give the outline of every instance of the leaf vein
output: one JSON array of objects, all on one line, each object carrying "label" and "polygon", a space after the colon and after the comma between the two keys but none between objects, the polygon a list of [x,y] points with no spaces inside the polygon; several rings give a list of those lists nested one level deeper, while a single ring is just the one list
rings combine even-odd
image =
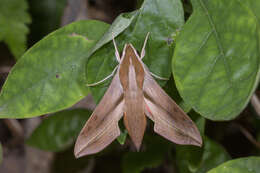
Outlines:
[{"label": "leaf vein", "polygon": [[206,78],[204,81],[203,85],[202,86],[199,90],[199,93],[197,97],[198,102],[197,106],[199,107],[201,101],[200,97],[205,93],[204,87],[205,89],[206,84],[213,73],[214,69],[214,68],[216,64],[219,59],[219,57],[222,55],[220,54],[216,56],[214,60],[214,61],[209,69],[210,69]]},{"label": "leaf vein", "polygon": [[195,58],[206,44],[210,37],[213,32],[213,30],[211,30],[205,37],[202,42],[201,45],[194,56],[193,55],[194,59],[193,57],[192,61],[186,71],[186,72],[182,78],[182,79],[186,79],[185,78],[189,73],[192,65],[196,64],[195,63],[198,59],[199,58]]},{"label": "leaf vein", "polygon": [[216,42],[218,46],[218,48],[220,52],[221,57],[223,57],[224,66],[227,74],[228,81],[232,89],[235,90],[235,88],[233,84],[232,85],[231,74],[230,67],[227,61],[226,60],[226,59],[223,47],[222,47],[218,31],[217,30],[212,18],[210,15],[208,10],[202,0],[199,0],[200,4],[206,15],[208,19],[209,23],[213,30],[216,40]]}]

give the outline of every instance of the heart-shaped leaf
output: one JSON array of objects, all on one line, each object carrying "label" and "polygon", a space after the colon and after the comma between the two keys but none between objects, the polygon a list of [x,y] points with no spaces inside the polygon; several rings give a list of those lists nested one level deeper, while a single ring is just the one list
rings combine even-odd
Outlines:
[{"label": "heart-shaped leaf", "polygon": [[0,118],[24,118],[37,116],[48,113],[57,111],[69,107],[77,102],[88,94],[88,90],[86,86],[85,71],[85,64],[92,48],[108,28],[109,25],[102,22],[94,21],[88,20],[90,21],[81,21],[73,23],[50,34],[27,51],[21,58],[13,68],[8,77],[3,87],[0,97]]},{"label": "heart-shaped leaf", "polygon": [[73,110],[67,110],[53,114],[44,120],[42,122],[34,131],[30,137],[27,141],[27,144],[34,147],[45,150],[50,151],[56,151],[54,152],[60,151],[66,149],[71,146],[75,141],[75,140],[81,129],[92,113],[88,111],[83,109],[75,109]]},{"label": "heart-shaped leaf", "polygon": [[[128,28],[117,37],[115,39],[120,52],[121,52],[126,43],[132,43],[135,48],[140,52],[146,35],[150,31],[150,36],[146,48],[146,55],[143,60],[152,72],[163,77],[169,77],[171,73],[170,63],[173,52],[173,45],[171,41],[172,35],[175,34],[176,30],[182,27],[184,23],[184,14],[181,2],[180,0],[145,0],[141,8],[134,13],[130,13],[135,15]],[[112,42],[110,42],[96,52],[91,57],[87,65],[87,79],[89,84],[94,83],[101,80],[110,74],[118,63],[115,57],[115,50]],[[91,88],[92,93],[96,101],[100,100],[107,88],[108,82]],[[108,35],[115,30],[110,29]]]},{"label": "heart-shaped leaf", "polygon": [[241,158],[229,161],[224,163],[213,169],[207,172],[210,173],[258,173],[260,169],[260,157],[248,157],[246,158]]},{"label": "heart-shaped leaf", "polygon": [[235,118],[243,109],[247,104],[258,83],[259,75],[259,67],[260,63],[259,59],[260,19],[260,1],[255,1],[251,0],[243,1],[231,0],[227,1],[223,0],[214,1],[202,0],[191,0],[194,11],[192,15],[184,26],[176,40],[176,46],[172,64],[172,68],[177,88],[185,102],[192,106],[198,112],[205,117],[214,120],[229,120]]}]

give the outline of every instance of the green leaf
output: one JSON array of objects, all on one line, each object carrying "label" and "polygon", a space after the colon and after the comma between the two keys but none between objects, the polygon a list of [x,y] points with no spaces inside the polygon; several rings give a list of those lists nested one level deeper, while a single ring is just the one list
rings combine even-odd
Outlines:
[{"label": "green leaf", "polygon": [[126,140],[126,136],[127,138],[128,133],[126,129],[124,129],[123,133],[122,130],[120,136],[117,137],[117,141],[122,145],[124,145],[124,144]]},{"label": "green leaf", "polygon": [[[117,37],[115,39],[120,52],[121,52],[126,43],[132,43],[135,48],[140,52],[146,35],[149,31],[151,33],[146,48],[146,55],[143,60],[145,64],[149,67],[150,71],[162,77],[169,77],[171,73],[170,63],[173,53],[173,43],[169,43],[169,41],[178,29],[181,28],[184,23],[184,12],[180,0],[145,0],[141,8],[132,14],[135,14],[128,28]],[[112,42],[110,42],[96,52],[89,60],[86,71],[88,83],[94,83],[103,79],[111,73],[118,63],[115,57],[115,50]],[[90,87],[95,100],[99,101],[108,87],[109,81],[94,87]],[[112,28],[108,35],[114,31]]]},{"label": "green leaf", "polygon": [[34,147],[44,150],[53,151],[57,152],[66,149],[72,145],[75,141],[76,138],[83,126],[91,115],[91,112],[88,111],[83,109],[76,109],[72,110],[67,110],[60,112],[55,113],[50,116],[42,121],[42,122],[34,131],[30,137],[27,141],[27,144]]},{"label": "green leaf", "polygon": [[107,31],[97,43],[93,49],[92,48],[91,54],[93,53],[107,43],[112,40],[112,38],[117,36],[121,33],[126,29],[127,29],[137,15],[138,14],[137,11],[132,11],[134,12],[127,13],[123,13],[116,18],[110,27]]},{"label": "green leaf", "polygon": [[224,163],[213,169],[207,172],[210,173],[258,173],[260,169],[260,157],[247,157],[245,158],[241,158],[229,161]]},{"label": "green leaf", "polygon": [[189,112],[189,115],[191,119],[195,122],[197,127],[198,127],[198,129],[201,134],[202,135],[204,136],[205,129],[206,123],[206,119],[194,111],[190,111],[192,112]]},{"label": "green leaf", "polygon": [[227,1],[223,0],[214,1],[202,0],[192,0],[192,3],[194,11],[192,15],[184,26],[176,40],[176,46],[172,64],[172,68],[176,85],[180,94],[184,100],[203,116],[212,120],[229,120],[235,118],[244,108],[247,104],[258,83],[259,77],[259,54],[260,56],[259,48],[260,30],[259,32],[260,1],[249,0],[245,1],[231,0]]},{"label": "green leaf", "polygon": [[190,104],[189,106],[186,102],[185,103],[182,99],[179,94],[173,79],[171,76],[170,78],[167,82],[165,86],[163,88],[166,92],[186,113],[190,111],[191,109]]},{"label": "green leaf", "polygon": [[[132,152],[126,153],[123,157],[123,161],[122,165],[123,169],[123,173],[140,173],[146,168],[155,168],[159,166],[163,162],[165,157],[169,151],[170,147],[169,142],[157,136],[158,137],[152,136],[145,136],[145,140],[144,140],[147,144],[146,149],[145,151],[137,152]],[[160,149],[157,148],[160,147]]]},{"label": "green leaf", "polygon": [[27,2],[26,0],[1,0],[0,3],[0,41],[4,41],[8,46],[11,52],[12,52],[16,59],[20,58],[20,57],[24,52],[26,49],[26,35],[28,34],[29,30],[27,26],[25,26],[31,22],[31,20],[29,15],[27,12],[28,7]]},{"label": "green leaf", "polygon": [[102,22],[87,20],[89,21],[80,21],[66,26],[50,34],[27,51],[14,67],[10,73],[2,89],[0,96],[0,118],[25,118],[37,116],[52,112],[55,112],[67,108],[71,106],[83,98],[88,94],[88,88],[86,87],[85,70],[85,64],[92,48],[108,28],[108,25]]},{"label": "green leaf", "polygon": [[178,104],[179,104],[183,101],[179,94],[175,84],[174,81],[174,80],[171,76],[170,78],[167,82],[163,88],[166,93]]},{"label": "green leaf", "polygon": [[204,144],[203,148],[201,148],[190,146],[178,146],[176,150],[176,159],[179,170],[180,173],[204,173],[222,163],[230,159],[229,155],[221,145],[213,141],[207,137],[203,137]]},{"label": "green leaf", "polygon": [[206,119],[205,118],[197,114],[199,116],[196,121],[196,124],[200,133],[201,133],[203,136],[205,131]]},{"label": "green leaf", "polygon": [[3,155],[2,146],[0,142],[0,166],[1,164],[3,159]]}]

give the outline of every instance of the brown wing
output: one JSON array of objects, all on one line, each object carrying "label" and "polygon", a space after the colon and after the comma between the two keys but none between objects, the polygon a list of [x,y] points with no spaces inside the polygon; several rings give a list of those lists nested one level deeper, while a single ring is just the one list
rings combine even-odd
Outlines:
[{"label": "brown wing", "polygon": [[189,144],[198,146],[202,146],[202,140],[199,132],[196,126],[193,122],[179,106],[170,98],[151,76],[147,68],[145,68],[144,90],[145,102],[145,112],[148,117],[155,122],[154,131],[169,140],[178,144]]},{"label": "brown wing", "polygon": [[74,153],[77,158],[82,156],[96,153],[102,150],[108,145],[116,138],[120,135],[120,130],[118,126],[118,122],[123,115],[124,100],[123,99],[123,91],[120,82],[118,72],[117,72],[112,81],[108,89],[100,102],[83,128],[80,133],[77,139],[75,146]]}]

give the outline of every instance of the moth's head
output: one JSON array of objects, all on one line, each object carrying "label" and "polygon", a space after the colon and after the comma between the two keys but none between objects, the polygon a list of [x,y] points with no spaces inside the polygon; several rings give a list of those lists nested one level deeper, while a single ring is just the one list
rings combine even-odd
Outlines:
[{"label": "moth's head", "polygon": [[132,44],[126,44],[123,52],[121,61],[120,62],[119,71],[119,75],[120,81],[124,90],[127,88],[129,83],[136,82],[137,86],[140,88],[144,87],[143,86],[144,76],[144,68],[140,58],[136,50],[133,46]]},{"label": "moth's head", "polygon": [[133,45],[130,43],[126,44],[125,45],[125,46],[123,50],[122,59],[126,58],[124,57],[129,58],[139,58],[140,57]]}]

